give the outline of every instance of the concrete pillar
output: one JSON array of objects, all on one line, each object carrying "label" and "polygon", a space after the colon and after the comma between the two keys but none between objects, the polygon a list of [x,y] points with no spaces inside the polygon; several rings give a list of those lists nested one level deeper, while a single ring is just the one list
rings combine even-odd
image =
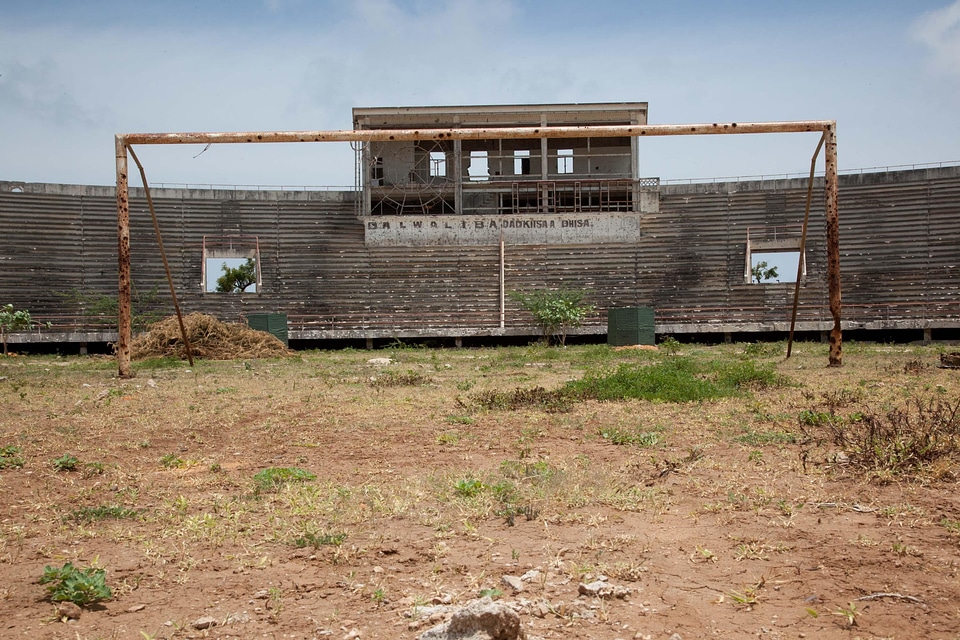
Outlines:
[{"label": "concrete pillar", "polygon": [[924,329],[923,334],[923,340],[926,345],[932,342],[932,329],[928,327]]},{"label": "concrete pillar", "polygon": [[462,337],[456,337],[455,340],[455,344],[456,348],[462,348],[463,346],[463,341]]},{"label": "concrete pillar", "polygon": [[372,350],[374,346],[373,338],[366,338],[366,349],[368,350]]}]

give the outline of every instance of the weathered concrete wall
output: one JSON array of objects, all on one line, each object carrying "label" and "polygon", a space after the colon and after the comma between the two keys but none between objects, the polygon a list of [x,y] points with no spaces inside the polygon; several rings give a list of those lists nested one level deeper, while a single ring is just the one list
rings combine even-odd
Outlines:
[{"label": "weathered concrete wall", "polygon": [[[356,217],[354,193],[245,191],[157,190],[154,196],[175,283],[185,311],[204,311],[232,321],[250,312],[283,312],[291,316],[291,330],[306,335],[457,335],[510,333],[530,322],[508,297],[504,329],[500,329],[500,278],[499,227],[495,243],[478,245],[469,239],[492,232],[488,225],[448,243],[411,246],[367,246],[365,222]],[[744,281],[747,230],[800,223],[806,196],[805,180],[773,181],[662,186],[660,212],[641,215],[632,241],[605,243],[603,234],[583,235],[583,227],[568,229],[584,242],[558,245],[537,230],[505,248],[503,275],[507,291],[562,286],[588,289],[598,307],[653,305],[662,331],[780,330],[788,319],[793,284],[752,285]],[[840,233],[845,327],[960,327],[960,167],[842,176],[840,188]],[[39,316],[55,316],[65,331],[86,331],[97,299],[117,295],[116,216],[113,188],[0,182],[0,303],[10,302]],[[259,239],[263,285],[257,294],[209,294],[201,291],[202,237],[226,234],[254,235]],[[133,189],[131,208],[134,289],[143,309],[169,313],[171,307],[150,216],[141,193]],[[822,190],[815,192],[800,306],[802,327],[815,329],[827,320],[823,203]],[[600,318],[588,331],[603,331]],[[446,215],[439,221],[465,222]],[[638,219],[624,214],[622,223]]]}]

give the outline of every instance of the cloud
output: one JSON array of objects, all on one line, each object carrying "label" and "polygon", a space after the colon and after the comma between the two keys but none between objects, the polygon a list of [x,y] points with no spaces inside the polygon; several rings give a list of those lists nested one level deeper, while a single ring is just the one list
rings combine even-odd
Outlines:
[{"label": "cloud", "polygon": [[941,70],[952,75],[960,76],[960,0],[955,0],[953,3],[942,8],[925,13],[912,24],[909,34],[918,42],[924,45],[932,55],[935,65]]},{"label": "cloud", "polygon": [[62,74],[53,60],[46,59],[35,63],[24,63],[14,60],[0,62],[0,113],[15,114],[49,124],[65,127],[76,125],[95,126],[100,120],[96,113],[83,107],[75,98],[67,87],[56,78]]}]

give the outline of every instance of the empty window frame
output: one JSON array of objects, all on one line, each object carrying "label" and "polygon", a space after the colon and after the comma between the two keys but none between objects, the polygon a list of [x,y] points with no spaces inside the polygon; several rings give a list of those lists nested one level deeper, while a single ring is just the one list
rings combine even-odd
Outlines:
[{"label": "empty window frame", "polygon": [[806,276],[806,264],[805,255],[802,263],[800,253],[801,225],[791,225],[789,226],[765,226],[748,228],[747,235],[744,275],[744,282],[748,284],[796,283],[799,263],[801,282]]},{"label": "empty window frame", "polygon": [[559,149],[557,152],[557,174],[574,174],[574,149]]},{"label": "empty window frame", "polygon": [[429,177],[447,177],[446,157],[446,153],[442,151],[431,151],[429,154]]},{"label": "empty window frame", "polygon": [[750,283],[757,284],[796,283],[797,268],[800,255],[799,249],[792,251],[773,251],[751,252],[750,259]]},{"label": "empty window frame", "polygon": [[206,293],[255,293],[260,292],[262,281],[258,238],[254,236],[204,236],[202,243],[202,290]]}]

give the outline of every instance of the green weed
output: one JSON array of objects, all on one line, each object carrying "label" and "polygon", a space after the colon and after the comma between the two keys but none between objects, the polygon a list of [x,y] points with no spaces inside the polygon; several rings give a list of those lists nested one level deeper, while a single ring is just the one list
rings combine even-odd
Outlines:
[{"label": "green weed", "polygon": [[53,471],[60,472],[66,471],[69,472],[76,471],[80,461],[74,456],[70,454],[65,454],[59,458],[54,459],[52,462]]},{"label": "green weed", "polygon": [[14,445],[7,445],[0,448],[0,469],[15,468],[20,468],[24,466],[25,460],[22,455],[22,451],[21,447]]},{"label": "green weed", "polygon": [[47,591],[51,600],[55,602],[68,601],[79,606],[83,606],[112,598],[112,590],[105,582],[105,570],[91,567],[84,569],[74,567],[69,561],[61,568],[46,566],[39,583],[48,585]]},{"label": "green weed", "polygon": [[175,454],[171,453],[161,457],[159,461],[161,465],[166,469],[171,469],[184,467],[186,463],[179,457]]},{"label": "green weed", "polygon": [[454,488],[455,493],[460,497],[471,498],[477,496],[484,490],[485,486],[480,480],[470,477],[462,478],[457,481]]}]

